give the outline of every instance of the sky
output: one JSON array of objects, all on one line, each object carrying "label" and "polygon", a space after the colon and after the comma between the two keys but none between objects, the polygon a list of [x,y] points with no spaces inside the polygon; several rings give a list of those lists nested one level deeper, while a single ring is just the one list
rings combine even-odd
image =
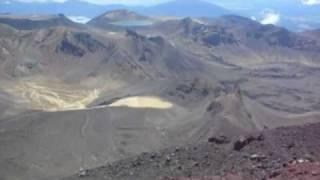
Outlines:
[{"label": "sky", "polygon": [[313,5],[320,4],[320,0],[303,0],[302,2],[307,5]]},{"label": "sky", "polygon": [[[81,1],[86,1],[91,3],[100,4],[118,4],[137,5],[148,5],[166,2],[170,0],[83,0]],[[276,0],[279,1],[299,1],[303,4],[313,6],[311,5],[315,5],[320,4],[320,0]],[[227,2],[224,4],[243,4],[241,0],[206,0],[207,1],[216,3],[217,2],[221,2],[219,3],[223,4],[223,1]],[[68,0],[19,0],[17,1],[28,2],[49,2],[47,1],[56,2],[64,2]],[[252,0],[255,1],[263,1],[268,2],[268,0]],[[270,1],[275,1],[273,0],[272,0]]]},{"label": "sky", "polygon": [[[91,3],[100,4],[118,4],[135,5],[152,5],[162,3],[170,0],[80,0],[82,1],[86,1]],[[68,0],[19,0],[17,1],[26,2],[64,2]]]},{"label": "sky", "polygon": [[[263,24],[273,24],[278,25],[286,21],[296,22],[304,26],[310,26],[310,22],[320,24],[320,14],[313,7],[317,6],[320,7],[320,0],[202,0],[216,4],[244,16],[249,17],[254,20],[258,21]],[[166,2],[171,0],[76,0],[78,1],[84,1],[96,4],[121,4],[134,6],[137,5],[149,6]],[[13,1],[29,2],[58,2],[62,3],[68,0],[15,0]],[[81,22],[87,22],[88,18],[82,16],[80,17],[71,17],[74,21]],[[13,0],[0,0],[6,2],[12,1]],[[313,8],[313,10],[310,14],[308,11]],[[186,0],[180,0],[183,2]],[[301,12],[295,12],[301,10]],[[70,1],[76,1],[74,0],[69,0]]]}]

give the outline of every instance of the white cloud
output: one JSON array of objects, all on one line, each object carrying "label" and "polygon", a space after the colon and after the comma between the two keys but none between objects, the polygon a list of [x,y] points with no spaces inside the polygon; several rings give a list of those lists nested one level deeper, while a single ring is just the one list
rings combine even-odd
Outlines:
[{"label": "white cloud", "polygon": [[68,18],[74,22],[79,23],[85,24],[86,23],[91,20],[90,19],[90,18],[82,16],[68,16]]},{"label": "white cloud", "polygon": [[320,0],[302,0],[302,2],[304,5],[308,5],[313,6],[311,5],[316,5],[320,4]]},{"label": "white cloud", "polygon": [[251,20],[256,21],[257,21],[257,18],[255,16],[251,16]]},{"label": "white cloud", "polygon": [[273,10],[267,10],[262,13],[263,15],[263,17],[261,21],[259,22],[262,24],[274,24],[274,25],[279,23],[280,21],[280,14],[272,11]]}]

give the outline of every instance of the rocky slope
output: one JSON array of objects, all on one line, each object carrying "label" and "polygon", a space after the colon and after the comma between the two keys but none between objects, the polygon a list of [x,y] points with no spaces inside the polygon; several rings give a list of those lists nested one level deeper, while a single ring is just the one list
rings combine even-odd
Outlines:
[{"label": "rocky slope", "polygon": [[196,19],[188,18],[180,20],[172,20],[158,23],[146,30],[138,30],[143,33],[150,34],[158,34],[169,37],[174,44],[181,47],[196,49],[203,54],[208,54],[212,53],[216,56],[221,57],[221,61],[227,64],[232,64],[244,67],[256,66],[261,64],[278,62],[287,63],[300,63],[318,65],[317,55],[320,47],[318,38],[304,36],[298,33],[292,32],[283,28],[271,25],[263,25],[255,21],[243,17],[231,16],[223,16],[215,19],[201,18]]},{"label": "rocky slope", "polygon": [[319,154],[317,153],[320,149],[319,134],[319,124],[313,124],[300,127],[281,128],[273,130],[265,130],[265,131],[231,139],[224,137],[210,137],[206,143],[181,147],[177,147],[153,153],[145,153],[139,156],[127,159],[98,168],[90,170],[83,170],[78,174],[65,179],[71,180],[80,179],[96,180],[97,179],[128,179],[132,180],[137,179],[141,180],[158,179],[174,180],[183,179],[208,179],[212,180],[224,178],[232,180],[257,179],[267,179],[271,180],[279,179],[284,180],[294,178],[299,179],[317,179],[320,177],[319,170]]}]

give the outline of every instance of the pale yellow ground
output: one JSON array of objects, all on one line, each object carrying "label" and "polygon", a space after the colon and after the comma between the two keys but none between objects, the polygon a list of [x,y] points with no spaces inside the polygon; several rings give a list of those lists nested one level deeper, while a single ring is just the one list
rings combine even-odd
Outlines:
[{"label": "pale yellow ground", "polygon": [[[62,83],[57,81],[37,80],[31,81],[21,81],[7,86],[6,90],[10,95],[14,96],[17,103],[23,103],[31,109],[41,110],[46,111],[61,111],[78,110],[85,109],[93,102],[98,99],[102,92],[106,91],[106,88],[95,89],[91,89],[85,88],[79,86]],[[108,106],[113,107],[119,107],[123,106],[133,108],[141,108],[164,109],[168,109],[173,107],[173,104],[158,97],[152,96],[135,96],[121,99]],[[102,108],[101,106],[96,108]]]},{"label": "pale yellow ground", "polygon": [[82,109],[86,108],[88,104],[92,103],[93,101],[99,97],[100,90],[96,89],[84,89],[73,87],[73,86],[55,82],[38,83],[30,82],[26,82],[21,82],[16,84],[12,87],[6,90],[12,95],[15,96],[19,99],[30,105],[30,109],[36,109],[48,111],[52,111],[75,110]]},{"label": "pale yellow ground", "polygon": [[130,97],[121,99],[115,102],[108,106],[115,107],[119,107],[123,106],[133,108],[144,108],[163,109],[168,109],[173,107],[173,104],[167,101],[165,101],[157,97],[151,96],[133,96],[135,97]]}]

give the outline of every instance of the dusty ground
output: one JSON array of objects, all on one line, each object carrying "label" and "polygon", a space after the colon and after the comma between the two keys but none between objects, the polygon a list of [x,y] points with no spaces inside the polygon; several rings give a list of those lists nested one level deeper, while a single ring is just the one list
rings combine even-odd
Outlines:
[{"label": "dusty ground", "polygon": [[320,124],[313,124],[300,127],[281,128],[273,130],[269,130],[244,136],[247,142],[239,144],[240,137],[230,140],[219,137],[216,139],[211,139],[207,143],[183,147],[178,147],[154,153],[145,153],[139,156],[124,160],[91,170],[83,171],[86,174],[82,176],[78,174],[65,180],[83,179],[88,180],[108,179],[113,180],[136,180],[164,179],[169,180],[192,179],[208,179],[213,180],[223,176],[227,179],[234,180],[268,179],[277,180],[302,179],[307,180],[312,179],[319,179],[320,175],[319,173],[320,167],[318,162],[320,158],[319,154],[320,146],[319,132]]}]

